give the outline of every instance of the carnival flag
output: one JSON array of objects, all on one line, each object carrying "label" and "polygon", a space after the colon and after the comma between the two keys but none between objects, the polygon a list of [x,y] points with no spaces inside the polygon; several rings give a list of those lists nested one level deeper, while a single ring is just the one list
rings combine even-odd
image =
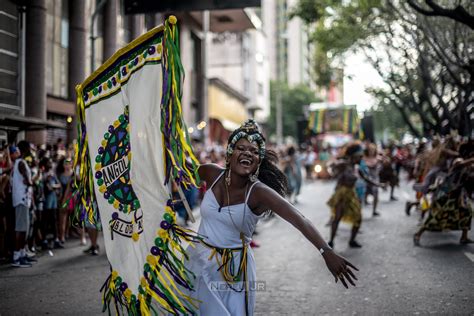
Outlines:
[{"label": "carnival flag", "polygon": [[181,83],[183,79],[183,69],[179,60],[178,34],[175,17],[171,16],[164,24],[141,36],[117,52],[77,88],[79,122],[79,137],[76,158],[81,171],[76,193],[78,215],[80,220],[95,224],[102,223],[106,251],[111,267],[111,272],[102,289],[104,309],[136,315],[146,315],[150,313],[192,314],[196,307],[196,302],[181,292],[182,288],[192,289],[192,273],[185,268],[185,244],[199,240],[198,236],[176,224],[170,182],[174,181],[180,186],[195,185],[196,160],[189,145],[181,110]]}]

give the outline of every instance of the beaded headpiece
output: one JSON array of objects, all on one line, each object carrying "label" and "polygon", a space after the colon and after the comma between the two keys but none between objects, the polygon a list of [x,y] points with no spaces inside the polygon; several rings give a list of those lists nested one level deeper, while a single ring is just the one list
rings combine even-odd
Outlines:
[{"label": "beaded headpiece", "polygon": [[241,138],[245,138],[247,140],[251,143],[257,143],[259,150],[259,157],[261,162],[265,156],[265,139],[261,133],[258,125],[253,119],[249,119],[234,132],[235,135],[230,140],[227,147],[227,154],[230,156],[233,152],[236,144]]}]

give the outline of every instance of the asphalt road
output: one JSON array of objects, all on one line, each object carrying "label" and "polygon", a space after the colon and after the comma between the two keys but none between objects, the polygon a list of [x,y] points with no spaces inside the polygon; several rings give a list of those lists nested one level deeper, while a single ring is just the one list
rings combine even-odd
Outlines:
[{"label": "asphalt road", "polygon": [[[255,252],[257,267],[257,279],[265,283],[265,288],[257,293],[256,315],[474,315],[474,245],[462,246],[458,244],[460,232],[425,233],[421,241],[423,247],[413,247],[412,236],[419,224],[417,214],[407,217],[404,213],[404,201],[412,196],[409,184],[403,183],[396,193],[400,200],[396,202],[388,202],[388,193],[382,191],[379,209],[381,217],[371,218],[371,206],[365,207],[363,223],[358,241],[364,246],[360,249],[352,249],[347,246],[350,230],[349,226],[341,224],[335,243],[336,250],[359,268],[357,287],[348,290],[335,283],[318,252],[300,233],[289,224],[278,218],[263,221],[258,228],[259,233],[255,238],[261,245]],[[66,249],[55,251],[52,258],[46,253],[32,269],[13,269],[6,265],[0,265],[0,315],[101,315],[101,305],[99,289],[110,271],[104,251],[96,257],[83,254],[78,239],[67,242]],[[329,228],[324,226],[329,217],[329,211],[325,203],[334,188],[334,182],[318,182],[309,183],[304,187],[297,206],[318,228],[326,238],[329,234]]]}]

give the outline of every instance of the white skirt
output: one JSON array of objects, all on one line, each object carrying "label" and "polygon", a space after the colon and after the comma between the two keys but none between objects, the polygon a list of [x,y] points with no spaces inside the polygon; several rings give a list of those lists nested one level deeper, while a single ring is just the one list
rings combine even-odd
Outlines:
[{"label": "white skirt", "polygon": [[[216,253],[213,258],[209,259],[212,253],[212,249],[198,243],[195,248],[189,246],[187,250],[189,257],[187,268],[195,274],[196,278],[193,282],[194,287],[194,291],[188,292],[188,295],[200,301],[197,315],[209,316],[246,315],[246,295],[243,282],[238,282],[234,284],[228,284],[223,278],[217,262],[215,256],[219,256],[219,261],[221,261],[220,254]],[[247,245],[247,285],[248,283],[247,300],[248,304],[247,309],[249,316],[253,315],[255,307],[255,294],[257,288],[255,262],[253,252],[251,248]],[[235,251],[233,261],[234,271],[238,271],[241,251]]]}]

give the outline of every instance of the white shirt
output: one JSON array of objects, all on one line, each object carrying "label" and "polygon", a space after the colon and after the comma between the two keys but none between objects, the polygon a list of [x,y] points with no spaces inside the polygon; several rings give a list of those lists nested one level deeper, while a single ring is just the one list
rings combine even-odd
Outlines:
[{"label": "white shirt", "polygon": [[13,208],[21,204],[22,204],[29,208],[31,205],[31,200],[32,188],[25,184],[23,175],[19,172],[19,165],[22,161],[26,170],[27,177],[31,182],[31,171],[28,165],[24,159],[18,158],[15,162],[12,174],[11,182],[12,188],[12,196]]}]

